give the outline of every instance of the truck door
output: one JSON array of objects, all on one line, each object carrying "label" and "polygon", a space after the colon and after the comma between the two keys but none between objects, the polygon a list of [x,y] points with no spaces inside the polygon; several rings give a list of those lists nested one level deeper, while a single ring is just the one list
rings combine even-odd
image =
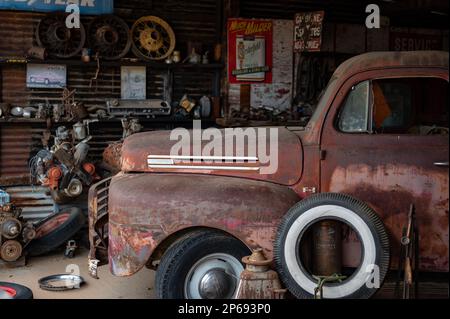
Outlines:
[{"label": "truck door", "polygon": [[[346,193],[366,202],[380,214],[390,234],[392,258],[391,266],[396,267],[402,229],[406,223],[410,205],[415,204],[420,240],[420,267],[422,271],[435,271],[448,272],[448,224],[449,190],[448,186],[449,136],[448,70],[442,69],[407,69],[372,71],[359,74],[346,81],[334,101],[327,116],[321,137],[321,191]],[[355,249],[346,249],[354,246],[357,239],[349,234],[344,241],[344,263],[351,267],[355,262]]]}]

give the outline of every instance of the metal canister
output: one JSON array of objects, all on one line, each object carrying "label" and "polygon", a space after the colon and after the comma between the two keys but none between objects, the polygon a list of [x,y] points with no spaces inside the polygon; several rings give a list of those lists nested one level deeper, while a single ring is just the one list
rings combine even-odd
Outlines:
[{"label": "metal canister", "polygon": [[74,138],[77,140],[84,140],[87,136],[86,126],[82,123],[81,122],[77,122],[77,123],[73,125],[73,130]]},{"label": "metal canister", "polygon": [[342,249],[341,226],[338,221],[326,220],[320,222],[313,226],[313,273],[318,276],[329,276],[341,273],[342,263]]}]

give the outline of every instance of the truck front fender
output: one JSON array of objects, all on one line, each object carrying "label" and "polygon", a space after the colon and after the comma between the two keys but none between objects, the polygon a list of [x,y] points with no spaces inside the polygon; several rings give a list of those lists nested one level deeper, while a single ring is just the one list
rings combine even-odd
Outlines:
[{"label": "truck front fender", "polygon": [[111,270],[117,276],[127,276],[135,273],[145,265],[159,244],[172,234],[194,227],[205,227],[223,230],[241,240],[250,248],[262,247],[271,256],[276,229],[280,219],[299,199],[298,195],[288,187],[267,182],[238,178],[207,175],[171,174],[120,174],[112,179],[109,191],[109,258]]}]

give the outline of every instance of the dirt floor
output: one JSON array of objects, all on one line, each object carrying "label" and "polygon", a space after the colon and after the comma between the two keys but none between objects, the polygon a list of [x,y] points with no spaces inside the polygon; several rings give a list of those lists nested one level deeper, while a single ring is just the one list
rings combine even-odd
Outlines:
[{"label": "dirt floor", "polygon": [[[145,299],[154,298],[153,284],[154,282],[154,271],[145,268],[133,276],[125,278],[116,277],[111,274],[107,265],[99,268],[98,274],[100,279],[94,279],[88,275],[87,266],[87,259],[88,251],[84,249],[80,249],[77,253],[76,257],[72,259],[65,258],[62,252],[48,256],[29,258],[26,266],[24,267],[9,269],[0,268],[0,281],[11,282],[28,286],[33,292],[35,299],[82,299],[86,298],[91,299]],[[38,283],[38,279],[48,275],[66,273],[66,267],[69,273],[73,269],[79,269],[81,275],[87,283],[76,290],[60,292],[51,292],[40,289]]]}]

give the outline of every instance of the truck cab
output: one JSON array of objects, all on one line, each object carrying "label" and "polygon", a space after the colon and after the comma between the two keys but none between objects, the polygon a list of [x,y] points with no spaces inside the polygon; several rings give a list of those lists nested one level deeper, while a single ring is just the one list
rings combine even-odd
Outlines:
[{"label": "truck cab", "polygon": [[[417,244],[416,270],[431,272],[448,272],[448,134],[449,126],[448,83],[448,53],[433,51],[415,52],[376,52],[363,54],[347,60],[337,68],[321,98],[311,119],[305,127],[245,128],[238,132],[245,135],[244,146],[234,146],[231,153],[198,156],[193,152],[172,152],[181,142],[170,132],[148,132],[132,135],[124,141],[121,151],[121,173],[92,186],[89,196],[91,263],[100,265],[109,262],[110,271],[116,276],[131,276],[144,267],[156,269],[156,292],[159,298],[234,298],[240,273],[243,269],[241,258],[260,246],[269,258],[275,258],[275,266],[284,284],[295,297],[308,299],[314,295],[315,261],[320,260],[321,264],[337,265],[340,272],[349,271],[343,283],[324,285],[325,298],[366,298],[372,296],[380,286],[388,271],[399,267],[402,239],[413,209],[420,240]],[[339,232],[339,250],[320,250],[313,240],[320,230],[315,231],[313,225],[318,223],[324,228],[329,220],[342,223],[343,227],[327,226],[327,231]],[[277,166],[273,171],[264,156],[251,156],[251,145],[255,145],[258,154],[270,153],[274,134],[276,138]],[[216,130],[209,137],[191,145],[210,150],[213,135],[225,145],[228,129]],[[368,278],[372,278],[375,270],[380,284],[367,285]],[[200,132],[187,132],[192,139]],[[309,238],[314,244],[301,244]]]}]

